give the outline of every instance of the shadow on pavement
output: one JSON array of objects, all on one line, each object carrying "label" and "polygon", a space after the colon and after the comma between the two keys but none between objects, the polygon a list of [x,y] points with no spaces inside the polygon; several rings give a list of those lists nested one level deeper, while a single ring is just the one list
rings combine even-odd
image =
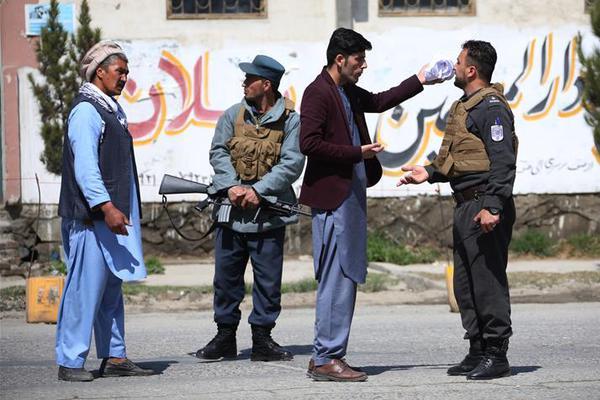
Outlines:
[{"label": "shadow on pavement", "polygon": [[[294,356],[299,355],[308,355],[312,354],[313,345],[283,345],[282,347],[287,350],[291,352]],[[249,359],[251,352],[251,348],[247,348],[240,351],[238,355],[238,359]]]},{"label": "shadow on pavement", "polygon": [[399,371],[411,369],[415,368],[436,369],[447,369],[449,364],[421,364],[419,365],[400,365],[378,366],[359,366],[360,370],[364,371],[369,375],[378,375],[385,372],[390,371]]},{"label": "shadow on pavement", "polygon": [[524,373],[529,373],[537,371],[537,370],[543,368],[540,366],[511,366],[511,372],[512,376],[513,376]]}]

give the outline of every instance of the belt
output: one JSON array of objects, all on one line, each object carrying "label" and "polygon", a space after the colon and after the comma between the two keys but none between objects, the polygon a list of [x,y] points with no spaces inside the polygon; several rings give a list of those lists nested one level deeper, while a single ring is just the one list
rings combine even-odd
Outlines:
[{"label": "belt", "polygon": [[473,186],[458,192],[453,193],[452,195],[456,203],[460,204],[467,201],[475,199],[475,200],[479,199],[480,195],[484,194],[486,186],[484,183],[480,185]]}]

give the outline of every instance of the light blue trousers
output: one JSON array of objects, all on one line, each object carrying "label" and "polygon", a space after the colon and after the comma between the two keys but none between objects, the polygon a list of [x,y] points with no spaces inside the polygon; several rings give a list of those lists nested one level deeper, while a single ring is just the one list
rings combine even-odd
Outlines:
[{"label": "light blue trousers", "polygon": [[346,354],[350,331],[355,306],[357,286],[355,282],[344,274],[338,258],[338,245],[333,224],[333,216],[321,214],[319,217],[313,216],[313,248],[315,263],[315,270],[318,283],[316,306],[315,331],[313,358],[316,366],[327,364],[333,359],[342,359]]},{"label": "light blue trousers", "polygon": [[56,345],[56,361],[58,365],[73,368],[83,368],[89,351],[93,329],[98,358],[115,357],[126,358],[124,322],[124,309],[122,293],[122,280],[116,277],[107,266],[92,227],[86,226],[80,221],[63,221],[62,232],[68,271],[57,322]]}]

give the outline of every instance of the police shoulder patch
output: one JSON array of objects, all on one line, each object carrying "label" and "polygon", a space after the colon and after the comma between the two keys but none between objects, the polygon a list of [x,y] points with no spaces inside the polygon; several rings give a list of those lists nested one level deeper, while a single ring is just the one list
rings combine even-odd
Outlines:
[{"label": "police shoulder patch", "polygon": [[502,141],[504,136],[503,127],[501,123],[501,121],[499,117],[497,117],[494,122],[494,123],[491,127],[491,137],[493,141],[497,142]]}]

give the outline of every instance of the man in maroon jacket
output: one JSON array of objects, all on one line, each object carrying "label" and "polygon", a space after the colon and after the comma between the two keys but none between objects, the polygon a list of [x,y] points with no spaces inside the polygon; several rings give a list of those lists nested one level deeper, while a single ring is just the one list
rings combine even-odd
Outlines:
[{"label": "man in maroon jacket", "polygon": [[355,304],[357,284],[365,282],[367,270],[366,247],[367,240],[366,223],[366,188],[375,185],[382,177],[382,168],[375,155],[384,148],[378,143],[371,143],[365,119],[364,112],[383,112],[422,92],[425,79],[424,69],[387,91],[375,95],[355,85],[366,67],[365,51],[371,49],[371,43],[358,33],[350,29],[340,28],[333,32],[327,50],[327,65],[316,79],[305,90],[301,106],[300,150],[309,157],[300,196],[300,202],[311,207],[313,214],[312,226],[315,275],[318,282],[314,347],[307,374],[315,380],[326,381],[366,381],[367,373],[351,368],[344,360]]}]

